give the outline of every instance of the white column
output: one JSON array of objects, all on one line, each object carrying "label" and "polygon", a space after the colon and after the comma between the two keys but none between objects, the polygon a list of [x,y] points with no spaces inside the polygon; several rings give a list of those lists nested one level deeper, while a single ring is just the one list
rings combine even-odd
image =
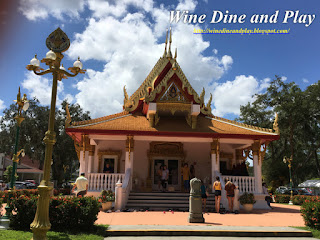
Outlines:
[{"label": "white column", "polygon": [[79,170],[79,177],[81,173],[84,172],[84,167],[85,167],[83,163],[84,161],[84,156],[83,151],[80,151],[80,155],[79,162],[80,163]]},{"label": "white column", "polygon": [[126,150],[125,157],[125,173],[127,169],[130,168],[131,168],[131,174],[133,171],[133,157],[134,153],[132,152],[130,152],[130,159],[129,158],[129,152],[127,151]]},{"label": "white column", "polygon": [[213,183],[215,180],[215,176],[216,178],[215,173],[216,169],[217,170],[216,158],[216,154],[211,154],[211,163],[212,171],[211,169],[212,175],[211,183]]},{"label": "white column", "polygon": [[259,156],[258,154],[254,154],[253,157],[254,177],[255,175],[255,189],[256,193],[262,193],[262,182],[261,165],[261,161],[259,165]]}]

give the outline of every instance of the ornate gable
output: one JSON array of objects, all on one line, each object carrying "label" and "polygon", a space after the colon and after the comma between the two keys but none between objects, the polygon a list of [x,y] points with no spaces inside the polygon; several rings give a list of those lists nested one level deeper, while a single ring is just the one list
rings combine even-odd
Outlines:
[{"label": "ornate gable", "polygon": [[[152,126],[159,121],[157,110],[154,111],[150,104],[153,103],[157,103],[159,107],[163,110],[165,106],[169,107],[172,114],[178,110],[185,111],[190,114],[186,117],[188,122],[192,128],[196,128],[196,117],[199,113],[212,117],[211,108],[212,94],[207,104],[204,103],[205,89],[200,95],[200,97],[190,84],[177,61],[177,49],[176,49],[174,58],[172,58],[171,50],[172,34],[170,29],[169,48],[167,52],[168,34],[168,30],[167,33],[164,54],[158,61],[143,83],[129,99],[125,86],[124,89],[124,103],[123,108],[130,113],[141,112],[149,118],[151,117],[151,124]],[[197,114],[194,112],[193,105],[199,106],[199,110]],[[169,103],[166,105],[163,103]]]}]

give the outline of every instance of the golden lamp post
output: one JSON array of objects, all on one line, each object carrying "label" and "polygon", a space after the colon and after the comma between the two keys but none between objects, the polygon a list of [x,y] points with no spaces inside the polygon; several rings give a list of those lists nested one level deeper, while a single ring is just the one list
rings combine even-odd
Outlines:
[{"label": "golden lamp post", "polygon": [[293,186],[292,181],[291,169],[292,165],[291,166],[292,162],[292,156],[289,158],[286,157],[286,155],[283,159],[283,161],[285,164],[288,163],[289,173],[290,178],[290,182],[291,194],[289,204],[292,205],[293,205],[293,201],[292,203],[293,197],[293,191],[292,184]]},{"label": "golden lamp post", "polygon": [[16,100],[14,100],[18,106],[18,111],[15,117],[14,118],[17,122],[17,127],[15,140],[15,144],[14,151],[12,159],[13,162],[10,183],[9,189],[10,188],[9,192],[8,203],[5,208],[6,210],[5,215],[1,218],[5,219],[9,219],[10,214],[11,210],[9,206],[9,204],[11,196],[11,190],[14,188],[16,179],[16,175],[17,163],[19,162],[19,158],[20,154],[23,158],[24,154],[24,148],[19,151],[18,150],[19,136],[21,124],[24,120],[25,119],[22,115],[22,110],[25,111],[29,108],[29,102],[28,102],[26,94],[25,93],[21,99],[20,86],[19,89]]},{"label": "golden lamp post", "polygon": [[71,73],[67,72],[65,68],[61,65],[61,61],[64,57],[62,53],[68,49],[70,45],[70,41],[67,35],[59,28],[50,34],[46,40],[46,46],[50,49],[45,58],[40,61],[43,62],[49,67],[45,70],[39,67],[40,63],[36,56],[31,60],[29,65],[27,65],[27,69],[34,72],[37,75],[44,75],[50,73],[53,75],[53,79],[50,111],[48,129],[43,140],[45,144],[44,176],[38,188],[39,192],[39,198],[37,204],[37,209],[35,217],[30,226],[33,233],[33,240],[47,239],[46,235],[51,226],[49,219],[49,208],[50,192],[52,189],[52,185],[50,182],[50,176],[53,147],[56,141],[56,135],[54,131],[55,113],[56,104],[57,86],[58,82],[69,77],[74,77],[80,73],[85,73],[85,70],[82,70],[82,64],[79,59],[74,62],[73,66],[68,69]]}]

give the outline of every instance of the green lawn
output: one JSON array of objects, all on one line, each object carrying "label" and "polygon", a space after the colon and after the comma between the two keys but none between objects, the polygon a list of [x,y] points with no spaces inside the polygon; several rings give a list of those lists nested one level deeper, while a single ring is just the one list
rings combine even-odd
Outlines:
[{"label": "green lawn", "polygon": [[296,228],[303,230],[311,231],[314,238],[316,238],[320,239],[320,231],[309,227],[293,227]]},{"label": "green lawn", "polygon": [[[81,233],[77,234],[61,232],[55,232],[49,231],[47,235],[48,239],[51,240],[100,240],[104,239],[105,233],[105,232],[108,227],[107,225],[97,225],[96,230],[95,228],[94,233]],[[32,232],[19,231],[11,230],[0,230],[0,239],[13,240],[20,240],[31,239],[32,235]]]}]

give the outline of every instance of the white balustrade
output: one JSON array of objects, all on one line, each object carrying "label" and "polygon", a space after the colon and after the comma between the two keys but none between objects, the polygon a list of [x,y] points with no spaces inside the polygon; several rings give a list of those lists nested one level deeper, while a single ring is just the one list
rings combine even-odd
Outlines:
[{"label": "white balustrade", "polygon": [[114,191],[115,189],[115,185],[118,180],[120,180],[120,182],[123,182],[125,174],[105,173],[89,173],[88,175],[88,179],[89,185],[88,187],[89,191],[93,191],[110,190]]},{"label": "white balustrade", "polygon": [[238,187],[240,194],[246,192],[250,193],[254,193],[256,192],[255,185],[255,177],[247,176],[227,176],[223,175],[222,177],[221,175],[221,180],[225,182],[226,178],[227,178]]}]

